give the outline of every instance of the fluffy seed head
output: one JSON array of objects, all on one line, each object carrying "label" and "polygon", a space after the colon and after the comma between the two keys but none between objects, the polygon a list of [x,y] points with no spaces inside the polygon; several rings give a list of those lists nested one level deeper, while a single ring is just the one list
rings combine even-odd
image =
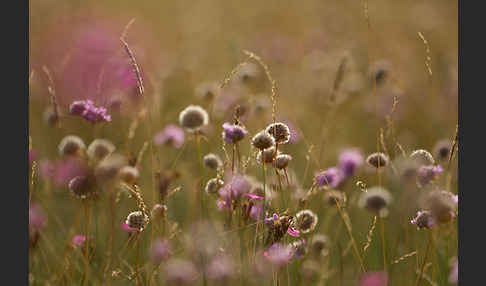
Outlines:
[{"label": "fluffy seed head", "polygon": [[224,185],[224,181],[218,178],[211,178],[207,183],[205,188],[205,192],[208,194],[216,194],[220,188],[221,189]]},{"label": "fluffy seed head", "polygon": [[269,124],[265,130],[265,131],[274,137],[276,143],[281,144],[285,144],[289,142],[290,138],[290,131],[289,127],[285,124],[280,122]]},{"label": "fluffy seed head", "polygon": [[287,154],[278,154],[275,158],[274,163],[274,167],[278,169],[283,169],[287,168],[289,163],[292,159],[292,156],[291,156]]},{"label": "fluffy seed head", "polygon": [[223,165],[222,161],[218,155],[211,153],[209,153],[203,157],[203,165],[207,168],[214,170],[216,170],[222,166]]},{"label": "fluffy seed head", "polygon": [[273,136],[263,130],[256,134],[252,139],[252,145],[256,148],[260,150],[263,150],[271,147],[275,145],[275,140]]},{"label": "fluffy seed head", "polygon": [[139,173],[138,169],[132,166],[124,166],[124,167],[120,169],[119,174],[120,179],[124,182],[130,185],[134,184],[137,180],[139,177]]},{"label": "fluffy seed head", "polygon": [[143,230],[145,226],[148,221],[148,217],[141,211],[134,211],[129,214],[125,222],[130,228],[133,228],[139,231],[143,231]]},{"label": "fluffy seed head", "polygon": [[420,164],[425,165],[431,165],[435,164],[435,161],[431,153],[426,150],[423,149],[419,149],[414,151],[410,154],[410,158],[419,162]]},{"label": "fluffy seed head", "polygon": [[371,212],[381,216],[386,216],[388,212],[387,208],[391,201],[391,196],[389,192],[384,188],[375,186],[371,188],[366,192],[362,193],[358,203],[361,208],[365,208]]},{"label": "fluffy seed head", "polygon": [[378,152],[371,154],[366,158],[366,162],[373,167],[378,168],[384,167],[388,165],[389,160],[387,156],[384,153]]},{"label": "fluffy seed head", "polygon": [[208,124],[209,120],[208,113],[200,106],[192,105],[187,106],[179,115],[179,121],[180,125],[189,131],[195,131]]},{"label": "fluffy seed head", "polygon": [[96,139],[92,141],[92,142],[88,147],[87,151],[87,155],[92,159],[97,161],[101,160],[110,154],[114,152],[116,148],[114,144],[110,141],[105,139]]},{"label": "fluffy seed head", "polygon": [[86,148],[84,143],[82,139],[80,137],[73,135],[68,135],[62,139],[58,147],[59,153],[61,156],[65,156],[80,155],[80,152]]},{"label": "fluffy seed head", "polygon": [[[268,164],[272,163],[276,157],[277,154],[276,149],[273,145],[272,147],[268,148],[263,151],[263,161]],[[259,152],[257,155],[257,161],[260,163],[262,163],[262,152]]]},{"label": "fluffy seed head", "polygon": [[308,210],[303,210],[297,213],[296,216],[296,225],[299,230],[303,233],[308,233],[314,230],[317,224],[318,220],[318,219],[317,215],[310,210],[306,209]]}]

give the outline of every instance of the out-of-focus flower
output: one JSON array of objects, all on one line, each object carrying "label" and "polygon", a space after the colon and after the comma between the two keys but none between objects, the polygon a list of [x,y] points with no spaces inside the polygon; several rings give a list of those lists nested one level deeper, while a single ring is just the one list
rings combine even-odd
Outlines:
[{"label": "out-of-focus flower", "polygon": [[343,178],[339,168],[335,167],[332,167],[328,169],[320,172],[315,176],[315,180],[318,185],[318,186],[328,188],[335,188],[342,182]]},{"label": "out-of-focus flower", "polygon": [[170,145],[175,148],[181,148],[184,143],[185,136],[184,133],[183,129],[175,125],[171,124],[169,124],[160,132],[154,137],[154,144],[157,145],[161,145],[165,144]]},{"label": "out-of-focus flower", "polygon": [[423,165],[431,165],[435,164],[435,161],[431,153],[426,150],[422,149],[419,149],[414,151],[410,154],[410,158],[415,161]]},{"label": "out-of-focus flower", "polygon": [[302,240],[298,240],[292,243],[291,245],[294,249],[294,258],[299,259],[300,259],[305,256],[305,255],[307,252],[306,244],[306,240],[304,239],[300,239]]},{"label": "out-of-focus flower", "polygon": [[204,166],[210,169],[215,170],[219,169],[223,164],[223,163],[221,159],[218,155],[211,153],[207,153],[203,158],[203,166]]},{"label": "out-of-focus flower", "polygon": [[80,116],[89,121],[93,123],[106,122],[111,122],[111,116],[107,112],[107,108],[100,106],[95,106],[94,102],[90,100],[81,100],[79,101],[75,101],[71,104],[69,109],[71,115],[75,115]]},{"label": "out-of-focus flower", "polygon": [[248,131],[242,126],[234,124],[230,124],[227,122],[223,124],[223,130],[222,134],[224,141],[228,144],[234,144],[242,140],[247,135]]},{"label": "out-of-focus flower", "polygon": [[250,217],[254,220],[259,221],[262,219],[263,215],[263,208],[261,204],[256,204],[252,206],[250,210]]},{"label": "out-of-focus flower", "polygon": [[74,178],[78,176],[84,176],[86,173],[86,167],[82,160],[73,157],[69,157],[56,162],[52,162],[47,160],[40,161],[40,173],[41,177],[50,181],[57,187],[68,187],[69,182]]},{"label": "out-of-focus flower", "polygon": [[411,220],[411,224],[412,224],[416,225],[418,229],[426,228],[429,229],[435,226],[436,222],[430,211],[424,210],[426,211],[418,211],[416,216],[415,218]]},{"label": "out-of-focus flower", "polygon": [[29,228],[30,232],[37,232],[44,228],[47,224],[47,218],[44,213],[42,209],[36,204],[31,204],[29,210]]},{"label": "out-of-focus flower", "polygon": [[358,285],[361,286],[387,286],[388,284],[388,276],[386,272],[378,271],[380,272],[367,272],[363,274],[359,280]]},{"label": "out-of-focus flower", "polygon": [[152,262],[157,265],[163,261],[168,259],[171,253],[171,247],[170,243],[166,240],[160,239],[156,239],[153,243],[149,251],[149,255],[151,259]]},{"label": "out-of-focus flower", "polygon": [[279,243],[275,243],[270,246],[268,250],[264,252],[264,256],[268,262],[275,266],[280,267],[284,266],[289,263],[290,263],[294,256],[294,250],[292,246],[284,244]]},{"label": "out-of-focus flower", "polygon": [[181,285],[188,284],[192,283],[197,280],[198,276],[197,270],[193,263],[189,261],[175,258],[168,260],[166,265],[165,270],[166,275],[165,276],[166,280],[169,285]]},{"label": "out-of-focus flower", "polygon": [[93,160],[99,161],[103,159],[110,154],[114,152],[116,148],[114,144],[109,140],[105,139],[96,139],[91,142],[87,149],[87,155]]},{"label": "out-of-focus flower", "polygon": [[186,129],[190,132],[198,131],[204,126],[208,125],[209,121],[209,117],[207,111],[200,106],[194,105],[190,105],[180,112],[179,117],[179,122],[182,127]]},{"label": "out-of-focus flower", "polygon": [[428,184],[436,178],[439,174],[443,172],[443,168],[439,165],[429,165],[425,166],[422,166],[418,169],[417,174],[417,181],[419,185],[420,186],[424,186]]},{"label": "out-of-focus flower", "polygon": [[357,169],[363,165],[364,161],[364,157],[362,153],[359,149],[346,149],[340,153],[338,160],[338,166],[340,170],[344,177],[345,178],[351,177],[352,176],[356,173]]},{"label": "out-of-focus flower", "polygon": [[392,198],[389,192],[385,189],[381,187],[375,187],[369,188],[367,192],[362,193],[358,203],[360,207],[368,210],[373,213],[382,217],[386,216],[389,213],[387,208],[390,203]]},{"label": "out-of-focus flower", "polygon": [[227,281],[231,279],[235,276],[236,272],[235,270],[235,266],[232,260],[227,256],[220,256],[213,258],[207,268],[208,279],[216,281]]},{"label": "out-of-focus flower", "polygon": [[83,235],[75,235],[72,239],[72,244],[73,246],[78,248],[82,248],[84,244],[86,241],[86,237]]},{"label": "out-of-focus flower", "polygon": [[370,165],[375,168],[380,168],[385,167],[387,166],[389,161],[388,156],[387,157],[384,153],[378,152],[377,153],[373,153],[369,155],[366,159],[366,162]]},{"label": "out-of-focus flower", "polygon": [[451,140],[447,139],[443,139],[439,141],[438,141],[434,147],[433,150],[433,152],[436,158],[440,161],[447,161],[449,157],[452,144]]}]

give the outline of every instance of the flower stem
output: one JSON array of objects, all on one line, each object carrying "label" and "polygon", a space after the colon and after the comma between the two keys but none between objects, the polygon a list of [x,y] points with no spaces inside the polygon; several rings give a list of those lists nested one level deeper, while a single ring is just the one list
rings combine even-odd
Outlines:
[{"label": "flower stem", "polygon": [[261,154],[262,161],[263,179],[263,198],[262,213],[263,215],[261,223],[262,225],[262,246],[264,246],[264,224],[264,220],[266,216],[265,210],[266,208],[266,169],[264,159],[264,152],[262,149]]}]

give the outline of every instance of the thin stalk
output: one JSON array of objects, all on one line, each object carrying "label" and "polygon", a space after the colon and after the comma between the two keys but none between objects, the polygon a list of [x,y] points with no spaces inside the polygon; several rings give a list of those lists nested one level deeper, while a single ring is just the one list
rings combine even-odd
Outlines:
[{"label": "thin stalk", "polygon": [[265,210],[266,206],[266,169],[264,159],[263,161],[264,156],[264,152],[262,149],[261,154],[262,161],[263,179],[263,202],[262,209],[263,217],[261,222],[262,226],[262,247],[264,244],[264,227],[263,222],[264,224],[264,219],[266,216]]},{"label": "thin stalk", "polygon": [[84,200],[83,204],[85,211],[85,220],[86,218],[85,226],[85,269],[83,286],[88,281],[89,273],[89,246],[89,235],[88,231],[89,227],[89,207],[88,202]]},{"label": "thin stalk", "polygon": [[417,278],[415,284],[415,286],[418,286],[420,281],[421,280],[424,269],[426,262],[428,254],[432,239],[432,232],[429,232],[430,236],[429,237],[428,243],[427,243],[425,255],[422,263],[420,273]]},{"label": "thin stalk", "polygon": [[203,172],[204,172],[203,167],[202,160],[202,156],[200,148],[200,137],[198,133],[196,131],[195,135],[197,151],[198,160],[200,173],[200,187],[198,191],[200,197],[201,217],[203,219],[205,218],[206,212],[205,206],[204,204],[203,187],[204,189],[203,182],[204,175]]},{"label": "thin stalk", "polygon": [[383,263],[384,270],[386,273],[387,269],[387,263],[386,254],[385,229],[385,222],[383,218],[380,218],[381,222],[381,233],[382,245]]}]

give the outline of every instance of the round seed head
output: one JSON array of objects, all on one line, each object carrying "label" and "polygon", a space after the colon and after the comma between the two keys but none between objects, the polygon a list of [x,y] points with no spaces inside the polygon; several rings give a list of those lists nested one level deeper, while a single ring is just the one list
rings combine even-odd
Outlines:
[{"label": "round seed head", "polygon": [[208,194],[216,194],[220,188],[221,189],[224,185],[224,181],[220,179],[216,178],[211,178],[207,183],[205,188],[205,192]]},{"label": "round seed head", "polygon": [[80,155],[81,151],[85,149],[85,145],[83,141],[80,137],[73,135],[68,135],[62,139],[58,147],[59,153],[61,156],[65,156]]},{"label": "round seed head", "polygon": [[271,147],[275,145],[275,140],[273,136],[272,136],[268,133],[264,131],[262,131],[258,133],[252,138],[252,145],[256,148],[260,150],[263,150]]},{"label": "round seed head", "polygon": [[308,233],[314,230],[317,224],[318,220],[318,219],[317,215],[310,210],[302,210],[296,214],[296,225],[299,230],[303,233]]},{"label": "round seed head", "polygon": [[[276,149],[273,145],[272,147],[268,148],[263,151],[263,160],[264,162],[269,164],[273,162],[276,157],[277,154]],[[259,152],[257,155],[257,161],[260,163],[262,163],[262,152]]]},{"label": "round seed head", "polygon": [[189,131],[194,131],[199,130],[202,126],[207,125],[209,121],[209,117],[207,112],[200,106],[190,105],[184,109],[179,115],[179,119],[180,125]]},{"label": "round seed head", "polygon": [[436,143],[436,144],[434,147],[433,152],[436,158],[440,161],[444,161],[448,160],[452,143],[449,139],[443,139]]},{"label": "round seed head", "polygon": [[366,158],[366,162],[373,167],[378,168],[384,167],[388,165],[389,158],[388,160],[388,158],[384,153],[378,152],[371,154]]},{"label": "round seed head", "polygon": [[387,208],[391,201],[391,196],[389,192],[383,188],[379,187],[373,187],[362,193],[358,203],[361,208],[364,208],[375,214],[382,216],[382,217],[387,215]]},{"label": "round seed head", "polygon": [[167,207],[164,203],[164,205],[160,204],[155,204],[151,212],[151,215],[152,219],[161,218],[159,217],[164,217],[167,211]]},{"label": "round seed head", "polygon": [[76,176],[70,180],[68,184],[68,188],[73,195],[77,198],[81,199],[85,199],[91,195],[93,194],[93,184],[92,179],[88,176]]},{"label": "round seed head", "polygon": [[281,144],[285,144],[289,142],[290,138],[290,130],[289,128],[286,124],[279,122],[275,123],[273,123],[267,126],[266,130],[265,131],[274,137],[276,143]]},{"label": "round seed head", "polygon": [[110,141],[105,139],[95,139],[88,147],[87,151],[87,155],[88,155],[90,159],[98,161],[101,160],[110,154],[114,152],[116,148],[114,144]]},{"label": "round seed head", "polygon": [[419,211],[417,212],[417,216],[412,220],[411,221],[412,224],[416,225],[418,229],[422,229],[425,228],[429,229],[433,227],[436,223],[435,220],[430,211],[424,210],[426,211]]},{"label": "round seed head", "polygon": [[435,161],[432,155],[427,150],[421,149],[419,149],[414,151],[410,154],[410,158],[413,160],[415,160],[418,162],[422,165],[431,165],[435,164]]},{"label": "round seed head", "polygon": [[325,192],[324,197],[325,202],[330,206],[336,206],[336,201],[338,202],[341,207],[343,207],[346,203],[346,194],[343,192],[336,190],[330,190]]},{"label": "round seed head", "polygon": [[237,72],[236,76],[244,83],[245,83],[256,80],[260,77],[261,73],[259,66],[253,63],[248,63],[244,65],[237,71]]},{"label": "round seed head", "polygon": [[283,169],[287,168],[289,163],[292,159],[292,156],[291,156],[287,154],[278,154],[275,159],[274,162],[274,167],[278,169]]},{"label": "round seed head", "polygon": [[133,212],[132,212],[128,215],[126,220],[125,223],[126,224],[131,228],[137,229],[139,231],[143,231],[143,230],[145,226],[148,221],[148,217],[141,211],[135,211]]},{"label": "round seed head", "polygon": [[223,165],[222,161],[218,155],[211,153],[209,153],[203,157],[203,165],[207,168],[214,170],[216,170],[222,166]]},{"label": "round seed head", "polygon": [[130,166],[125,166],[121,168],[119,172],[119,176],[122,181],[130,185],[134,184],[137,180],[139,177],[139,172],[137,168]]},{"label": "round seed head", "polygon": [[452,195],[448,195],[448,192],[436,191],[432,191],[426,194],[422,204],[425,209],[429,210],[436,221],[440,223],[447,223],[455,217],[455,211],[457,204],[454,199]]},{"label": "round seed head", "polygon": [[326,249],[327,249],[329,245],[329,241],[327,236],[322,234],[317,234],[313,236],[311,245],[310,246],[310,253],[315,256],[318,257],[326,254]]},{"label": "round seed head", "polygon": [[127,159],[123,155],[112,153],[103,159],[95,168],[94,173],[96,177],[99,182],[105,182],[110,181],[116,178],[121,168],[122,168],[128,164]]}]

